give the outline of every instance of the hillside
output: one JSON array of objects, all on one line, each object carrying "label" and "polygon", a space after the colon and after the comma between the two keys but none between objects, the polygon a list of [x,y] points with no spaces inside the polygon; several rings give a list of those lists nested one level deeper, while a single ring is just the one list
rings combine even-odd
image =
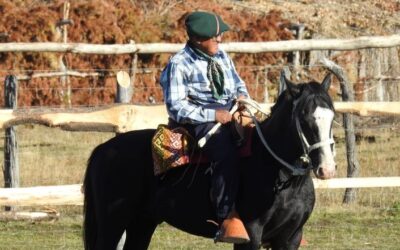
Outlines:
[{"label": "hillside", "polygon": [[362,36],[384,35],[397,34],[400,32],[400,2],[397,0],[301,0],[289,1],[277,0],[273,1],[253,0],[239,1],[236,5],[241,8],[260,13],[272,11],[280,11],[283,17],[289,20],[293,23],[301,23],[305,24],[308,31],[308,37],[341,38],[348,38]]},{"label": "hillside", "polygon": [[[306,38],[335,37],[343,38],[351,36],[392,34],[399,31],[399,2],[394,0],[346,1],[301,0],[297,1],[231,1],[225,0],[202,2],[193,0],[181,1],[156,0],[152,1],[106,0],[96,1],[71,0],[68,17],[71,21],[67,28],[67,42],[107,44],[126,43],[133,41],[137,43],[158,42],[185,42],[186,38],[183,22],[185,15],[192,10],[199,9],[213,11],[221,15],[233,29],[224,37],[224,41],[272,41],[293,39],[293,33],[286,28],[292,24],[303,23],[306,27]],[[64,68],[97,75],[92,77],[40,78],[19,81],[19,106],[43,106],[66,105],[66,98],[71,98],[72,105],[97,105],[113,103],[115,94],[115,73],[120,70],[130,71],[133,55],[110,55],[112,56],[44,53],[0,53],[1,79],[8,74],[27,76],[43,72],[57,72]],[[60,23],[63,18],[64,0],[47,1],[43,0],[13,1],[0,0],[0,42],[63,42]],[[283,53],[266,53],[257,55],[236,54],[232,55],[240,74],[247,84],[252,96],[259,100],[263,100],[267,81],[273,81],[282,65],[290,63],[290,55]],[[162,98],[158,82],[159,73],[171,55],[139,55],[138,68],[142,69],[136,76],[133,103],[146,103],[150,100],[161,102]],[[275,68],[263,69],[267,65],[277,65]],[[273,93],[274,85],[268,87]]]}]

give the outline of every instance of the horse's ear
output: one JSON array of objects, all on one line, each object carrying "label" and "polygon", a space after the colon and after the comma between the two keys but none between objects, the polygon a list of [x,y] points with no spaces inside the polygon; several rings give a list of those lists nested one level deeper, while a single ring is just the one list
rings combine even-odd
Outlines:
[{"label": "horse's ear", "polygon": [[329,90],[331,84],[332,74],[330,73],[328,73],[325,77],[322,83],[321,84],[324,90],[327,91]]},{"label": "horse's ear", "polygon": [[283,88],[287,88],[289,93],[292,97],[296,97],[300,92],[300,87],[296,84],[287,79],[284,70],[281,71],[280,80],[280,84]]},{"label": "horse's ear", "polygon": [[286,87],[286,83],[285,83],[287,79],[287,75],[289,74],[290,76],[290,73],[288,69],[287,68],[283,68],[285,69],[282,69],[280,76],[279,86],[278,95],[280,95],[285,91]]}]

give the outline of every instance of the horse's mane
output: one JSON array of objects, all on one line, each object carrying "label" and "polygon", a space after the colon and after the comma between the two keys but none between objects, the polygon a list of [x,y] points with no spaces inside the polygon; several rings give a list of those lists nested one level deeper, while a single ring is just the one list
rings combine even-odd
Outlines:
[{"label": "horse's mane", "polygon": [[313,81],[307,83],[296,84],[300,91],[296,97],[294,97],[290,94],[288,88],[279,95],[275,104],[271,108],[271,112],[269,118],[264,121],[266,122],[284,107],[288,107],[284,104],[292,103],[296,100],[299,100],[298,105],[295,112],[302,112],[304,109],[307,102],[302,100],[306,100],[308,96],[313,95],[312,101],[315,103],[315,106],[325,106],[330,109],[334,111],[334,108],[332,100],[328,93],[324,90],[320,83]]}]

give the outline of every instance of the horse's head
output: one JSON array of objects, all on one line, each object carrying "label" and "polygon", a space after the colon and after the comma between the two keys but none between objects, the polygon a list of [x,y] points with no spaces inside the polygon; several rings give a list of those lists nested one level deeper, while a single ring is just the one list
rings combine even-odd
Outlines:
[{"label": "horse's head", "polygon": [[317,178],[324,179],[328,179],[334,177],[336,170],[336,164],[334,160],[335,151],[332,133],[332,127],[334,115],[334,110],[333,103],[328,93],[331,82],[331,75],[329,74],[325,77],[322,83],[312,82],[305,84],[295,84],[287,80],[283,72],[280,79],[287,88],[286,92],[293,104],[292,113],[292,117],[293,127],[301,142],[303,153],[302,160],[305,165],[310,163]]}]

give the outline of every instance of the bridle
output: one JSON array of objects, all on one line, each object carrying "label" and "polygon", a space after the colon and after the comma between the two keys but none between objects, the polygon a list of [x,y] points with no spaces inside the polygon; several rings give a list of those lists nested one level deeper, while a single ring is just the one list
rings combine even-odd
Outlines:
[{"label": "bridle", "polygon": [[303,98],[299,98],[295,100],[293,104],[292,115],[295,121],[296,126],[296,130],[300,139],[302,145],[303,153],[293,164],[288,163],[277,155],[275,153],[269,146],[261,130],[259,123],[256,118],[253,112],[249,107],[255,108],[257,111],[264,113],[256,102],[247,100],[248,99],[241,100],[237,100],[244,105],[246,109],[249,113],[255,125],[256,130],[261,141],[264,146],[271,155],[290,172],[292,176],[302,176],[308,174],[310,170],[315,169],[312,165],[311,159],[309,155],[313,150],[317,149],[326,145],[330,145],[334,144],[333,136],[332,135],[332,130],[328,139],[310,145],[301,127],[299,117],[296,112],[300,101],[304,104],[316,96],[314,95],[308,95],[303,102]]},{"label": "bridle", "polygon": [[[297,132],[301,142],[302,146],[303,152],[302,156],[300,156],[301,162],[303,162],[308,170],[315,168],[311,165],[311,160],[309,156],[312,151],[321,147],[328,145],[334,145],[335,143],[333,138],[332,129],[330,131],[329,138],[315,143],[311,145],[309,143],[306,137],[300,124],[299,115],[296,115],[297,111],[298,105],[301,101],[303,102],[303,106],[313,99],[316,95],[312,94],[314,95],[308,95],[307,97],[303,98],[300,98],[294,101],[293,104],[292,117],[294,117]],[[302,101],[304,99],[306,100]]]}]

